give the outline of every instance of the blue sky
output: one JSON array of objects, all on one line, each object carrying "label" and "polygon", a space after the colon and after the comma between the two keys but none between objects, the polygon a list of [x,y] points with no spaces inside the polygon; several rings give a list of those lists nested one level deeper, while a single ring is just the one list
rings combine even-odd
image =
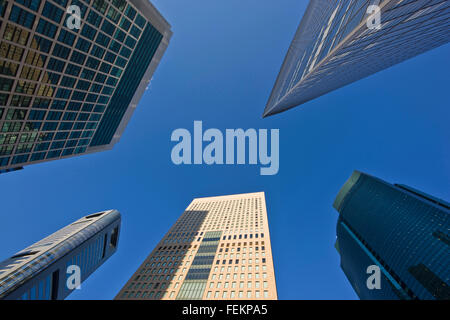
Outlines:
[{"label": "blue sky", "polygon": [[[281,0],[275,1],[152,0],[154,4],[171,24],[174,35],[167,51],[121,140],[112,151],[30,166],[21,171],[2,175],[0,189],[2,208],[0,259],[4,259],[83,216],[98,211],[115,208],[122,213],[123,220],[118,252],[94,273],[70,299],[112,299],[194,197],[265,191],[267,204],[279,299],[357,299],[339,266],[339,257],[334,248],[337,213],[332,207],[335,196],[355,168],[393,183],[403,183],[448,201],[450,197],[450,140],[448,84],[450,45],[443,46],[279,115],[263,119],[261,115],[287,50],[306,7],[308,1]],[[232,129],[237,128],[280,128],[280,172],[274,176],[259,176],[259,165],[219,166],[174,166],[169,155],[175,143],[170,141],[172,130],[186,128],[193,132],[193,120],[202,120],[204,128]]]}]

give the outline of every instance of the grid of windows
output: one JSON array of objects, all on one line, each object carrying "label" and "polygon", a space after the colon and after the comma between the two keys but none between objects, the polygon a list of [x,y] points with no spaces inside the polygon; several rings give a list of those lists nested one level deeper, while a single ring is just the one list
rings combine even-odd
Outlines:
[{"label": "grid of windows", "polygon": [[109,210],[86,216],[59,230],[19,252],[10,258],[0,262],[0,299],[44,300],[65,298],[72,290],[61,284],[66,284],[71,273],[67,273],[67,266],[76,265],[81,269],[81,280],[83,281],[97,268],[116,251],[121,218],[119,212],[115,210]]},{"label": "grid of windows", "polygon": [[[4,167],[32,162],[69,156],[86,152],[112,100],[122,77],[133,59],[131,54],[139,47],[148,48],[152,44],[145,41],[139,42],[146,28],[152,25],[126,0],[97,0],[93,1],[81,0],[21,0],[19,1],[3,1],[0,8],[0,167]],[[78,5],[81,9],[81,28],[72,30],[67,27],[66,20],[71,17],[65,10],[70,5]]]},{"label": "grid of windows", "polygon": [[116,297],[118,299],[277,299],[276,291],[265,201],[263,192],[262,193],[195,199],[185,211]]}]

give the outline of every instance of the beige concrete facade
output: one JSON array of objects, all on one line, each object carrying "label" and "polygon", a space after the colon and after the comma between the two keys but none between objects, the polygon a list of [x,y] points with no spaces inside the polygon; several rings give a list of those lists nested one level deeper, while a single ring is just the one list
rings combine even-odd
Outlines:
[{"label": "beige concrete facade", "polygon": [[265,197],[263,192],[194,199],[184,212],[114,299],[151,300],[201,300],[240,300],[277,299],[277,294]]}]

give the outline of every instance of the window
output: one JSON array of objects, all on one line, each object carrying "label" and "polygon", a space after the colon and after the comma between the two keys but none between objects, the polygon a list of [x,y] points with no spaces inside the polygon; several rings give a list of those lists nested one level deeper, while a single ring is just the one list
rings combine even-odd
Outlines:
[{"label": "window", "polygon": [[62,86],[66,87],[71,88],[74,86],[76,79],[71,77],[64,76],[61,81],[61,86]]},{"label": "window", "polygon": [[[45,63],[47,57],[44,55],[37,52],[32,51],[28,51],[30,52],[28,53],[25,61],[27,64],[39,67],[43,67]],[[58,48],[56,53],[54,50],[54,54],[61,54],[63,56],[64,56],[64,52],[59,52]]]},{"label": "window", "polygon": [[81,71],[81,67],[78,66],[70,63],[67,66],[65,73],[70,75],[77,76],[79,75]]},{"label": "window", "polygon": [[58,41],[62,42],[70,46],[72,46],[74,42],[75,38],[75,35],[72,33],[62,28],[58,37]]},{"label": "window", "polygon": [[59,60],[54,58],[50,58],[47,68],[51,70],[57,71],[58,72],[62,72],[64,68],[65,64],[64,61]]},{"label": "window", "polygon": [[28,96],[14,95],[11,100],[11,106],[24,107],[29,107],[29,106],[31,103],[31,97]]},{"label": "window", "polygon": [[37,161],[41,160],[45,158],[45,154],[47,153],[44,152],[40,152],[42,153],[33,153],[30,159],[30,161]]},{"label": "window", "polygon": [[132,20],[134,20],[135,17],[137,12],[136,11],[136,10],[129,5],[128,6],[125,12],[125,15]]},{"label": "window", "polygon": [[126,5],[126,1],[124,0],[112,0],[112,4],[120,11],[122,12],[124,9]]},{"label": "window", "polygon": [[86,66],[93,69],[97,69],[100,63],[100,61],[92,57],[90,57],[87,59]]},{"label": "window", "polygon": [[87,24],[84,24],[81,34],[82,35],[87,38],[90,39],[94,39],[97,32],[96,30]]},{"label": "window", "polygon": [[[82,90],[86,90],[86,92],[89,88],[91,83],[87,81],[81,80],[79,80],[77,84],[76,88]],[[88,111],[91,111],[92,109],[92,104],[91,107]]]},{"label": "window", "polygon": [[125,32],[121,31],[123,30],[117,29],[114,36],[115,39],[121,42],[123,42],[126,36]]},{"label": "window", "polygon": [[[119,52],[121,47],[120,43],[114,40],[110,43],[109,49],[117,53]],[[124,47],[123,49],[128,51],[124,52],[127,53],[129,51],[130,51],[131,54],[131,52],[130,50]],[[125,56],[125,54],[122,54],[121,52],[121,54]],[[130,56],[126,56],[127,58]]]},{"label": "window", "polygon": [[137,19],[136,17],[135,23],[141,28],[143,28],[145,25],[146,21],[142,16],[138,14]]},{"label": "window", "polygon": [[76,48],[84,52],[88,53],[91,46],[91,43],[88,41],[82,38],[79,38],[76,45]]},{"label": "window", "polygon": [[1,78],[0,76],[0,90],[5,91],[11,91],[12,86],[14,82],[14,80],[7,78]]},{"label": "window", "polygon": [[94,0],[93,4],[92,4],[94,8],[103,14],[106,12],[106,8],[108,7],[108,3],[104,0]]},{"label": "window", "polygon": [[[62,113],[63,112],[52,111],[50,112],[49,112],[46,119],[49,120],[57,121],[61,119]],[[42,112],[41,110],[40,112]]]},{"label": "window", "polygon": [[87,69],[83,69],[83,71],[81,73],[81,78],[88,80],[90,80],[94,79],[95,73],[94,71]]},{"label": "window", "polygon": [[72,61],[78,64],[84,64],[85,58],[86,60],[86,55],[82,53],[77,51],[73,51],[71,58],[71,62]]},{"label": "window", "polygon": [[[27,79],[30,80],[38,81],[41,74],[41,71],[37,69],[26,66],[23,66],[21,74],[21,78]],[[0,61],[0,65],[2,64]],[[0,72],[1,74],[2,72],[0,70]],[[1,66],[0,69],[1,70]],[[10,68],[9,70],[11,70]]]},{"label": "window", "polygon": [[136,40],[131,37],[127,37],[126,41],[125,42],[126,45],[131,48],[134,48],[137,42]]},{"label": "window", "polygon": [[34,11],[37,11],[40,5],[41,1],[39,0],[17,0],[15,1]]},{"label": "window", "polygon": [[32,41],[31,46],[32,49],[35,49],[44,52],[49,53],[52,43],[50,40],[44,38],[37,35],[34,35],[34,41]]},{"label": "window", "polygon": [[99,33],[97,37],[96,42],[96,43],[105,47],[107,47],[109,43],[111,40],[111,38],[104,34],[100,32]]},{"label": "window", "polygon": [[2,42],[0,45],[0,57],[6,58],[12,60],[18,61],[20,62],[21,61],[24,50],[23,48],[17,47],[13,45]]},{"label": "window", "polygon": [[[101,30],[105,32],[107,34],[112,36],[115,30],[115,26],[113,24],[106,20],[104,20]],[[115,22],[117,22],[116,20]]]}]

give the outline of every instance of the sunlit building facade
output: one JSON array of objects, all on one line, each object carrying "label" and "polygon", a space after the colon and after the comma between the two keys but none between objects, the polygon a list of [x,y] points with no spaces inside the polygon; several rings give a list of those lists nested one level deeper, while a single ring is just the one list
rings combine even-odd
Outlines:
[{"label": "sunlit building facade", "polygon": [[[111,149],[120,138],[166,49],[171,36],[170,26],[153,6],[146,0],[12,0],[0,1],[0,172],[8,172],[26,165]],[[67,9],[73,5],[80,10],[79,26],[75,23],[74,12]]]},{"label": "sunlit building facade", "polygon": [[450,2],[445,0],[311,0],[287,53],[279,74],[263,113],[264,117],[282,112],[408,59],[449,42],[450,38]]},{"label": "sunlit building facade", "polygon": [[77,287],[72,287],[73,282],[70,277],[76,273],[71,266],[78,267],[81,283],[116,252],[120,233],[121,217],[119,212],[114,209],[85,216],[78,220],[49,236],[19,252],[0,263],[0,299],[11,300],[60,300],[68,296]]},{"label": "sunlit building facade", "polygon": [[264,192],[254,193],[194,199],[181,216],[137,270],[117,295],[115,299],[152,300],[239,300],[277,299],[277,294]]},{"label": "sunlit building facade", "polygon": [[[334,207],[339,213],[336,247],[341,257],[341,267],[355,291],[361,299],[401,299],[450,300],[450,234],[450,204],[407,186],[389,183],[363,173],[355,171],[342,188],[335,200]],[[374,287],[374,274],[371,266],[377,266],[379,271],[379,287]]]}]

